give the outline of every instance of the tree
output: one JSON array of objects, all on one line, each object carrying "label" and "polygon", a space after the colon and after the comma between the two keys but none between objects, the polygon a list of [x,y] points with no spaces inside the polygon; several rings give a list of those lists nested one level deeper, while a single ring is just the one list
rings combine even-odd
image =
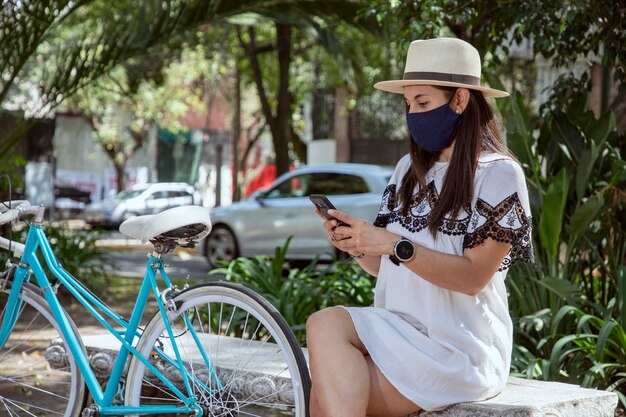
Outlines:
[{"label": "tree", "polygon": [[132,60],[115,68],[109,73],[90,85],[82,88],[63,105],[73,112],[81,113],[91,124],[94,130],[94,139],[100,143],[112,162],[116,173],[118,190],[125,189],[125,170],[128,162],[147,142],[150,129],[158,127],[175,132],[186,130],[180,123],[180,118],[193,109],[202,111],[205,105],[202,101],[203,93],[199,80],[207,71],[207,63],[201,53],[192,49],[186,49],[180,53],[180,58],[173,62],[169,62],[172,58],[169,53],[155,54],[148,59]]},{"label": "tree", "polygon": [[[355,17],[363,1],[329,0],[313,2],[306,0],[241,1],[171,0],[148,0],[138,4],[115,0],[110,2],[85,0],[81,2],[55,2],[53,7],[35,9],[42,13],[45,19],[33,15],[30,24],[38,25],[40,20],[51,23],[42,26],[41,36],[25,39],[22,43],[28,47],[17,53],[17,62],[22,64],[15,67],[15,74],[8,79],[14,80],[20,74],[32,83],[21,83],[25,89],[38,88],[39,113],[49,112],[70,96],[132,58],[149,56],[155,47],[166,45],[175,50],[180,48],[180,39],[207,23],[214,24],[238,16],[263,16],[273,20],[278,34],[274,47],[279,56],[278,87],[275,99],[269,99],[263,90],[263,75],[254,70],[265,116],[273,136],[279,173],[287,171],[289,164],[289,142],[293,143],[296,151],[301,150],[297,136],[290,122],[294,100],[291,94],[289,77],[292,58],[291,46],[293,27],[298,27],[305,33],[313,33],[312,41],[323,40],[326,46],[333,46],[332,26],[327,23],[337,20],[355,23]],[[31,10],[39,2],[11,2],[8,15],[30,17],[29,13],[19,14],[19,10]],[[4,137],[0,151],[1,156],[24,134],[22,129]],[[254,29],[247,31],[253,35],[249,44],[244,45],[253,65],[258,61],[258,51],[254,44]],[[0,42],[3,49],[11,50],[10,45]],[[22,75],[23,68],[31,69]],[[17,31],[25,36],[26,30]]]},{"label": "tree", "polygon": [[[239,42],[248,61],[252,78],[257,90],[264,116],[272,136],[276,159],[277,175],[287,172],[290,165],[289,146],[302,159],[306,159],[305,147],[295,131],[291,121],[294,110],[295,99],[291,85],[291,74],[294,57],[294,44],[300,53],[313,45],[320,45],[338,57],[344,52],[335,36],[335,31],[338,23],[343,22],[368,30],[376,30],[377,26],[367,18],[357,19],[364,4],[358,1],[331,0],[314,2],[306,1],[295,1],[266,9],[263,15],[270,19],[272,26],[268,28],[268,20],[246,15],[246,20],[230,20],[236,24],[242,25],[244,29],[236,28]],[[268,53],[275,53],[276,63],[269,68],[274,68],[275,77],[268,77],[261,63],[261,57]],[[273,84],[275,88],[272,93],[267,87]],[[258,35],[261,30],[263,37],[259,43]]]},{"label": "tree", "polygon": [[[20,81],[19,77],[40,46],[55,29],[80,8],[89,3],[89,0],[54,0],[49,2],[31,1],[27,0],[23,1],[12,0],[3,2],[0,15],[0,105],[6,99],[15,83]],[[10,129],[4,130],[0,135],[0,158],[4,158],[7,153],[20,138],[32,127],[34,123],[21,123]]]},{"label": "tree", "polygon": [[[626,63],[626,4],[609,0],[589,1],[499,1],[496,6],[493,1],[483,0],[474,1],[464,0],[406,1],[370,0],[368,9],[406,46],[412,40],[449,34],[468,41],[478,49],[482,56],[490,57],[491,61],[486,62],[488,70],[490,64],[499,64],[502,58],[507,56],[511,45],[527,40],[531,41],[533,54],[542,56],[558,67],[567,67],[579,58],[593,58],[590,54],[595,55],[595,62],[613,70],[614,80],[623,88],[626,73],[623,68]],[[616,100],[623,100],[623,95],[619,95]],[[399,49],[398,54],[404,56],[403,52]]]},{"label": "tree", "polygon": [[[165,44],[175,45],[179,38],[208,23],[213,23],[245,12],[274,13],[289,4],[287,0],[267,2],[263,1],[179,0],[148,0],[140,2],[128,2],[121,0],[56,0],[45,2],[36,0],[12,1],[4,1],[0,14],[0,66],[2,77],[0,88],[0,105],[6,105],[5,101],[9,95],[29,94],[33,88],[37,89],[37,108],[30,110],[30,114],[47,114],[69,96],[133,57],[150,55],[152,47]],[[6,154],[24,135],[32,123],[27,122],[8,132],[3,131],[0,137],[0,156]]]}]

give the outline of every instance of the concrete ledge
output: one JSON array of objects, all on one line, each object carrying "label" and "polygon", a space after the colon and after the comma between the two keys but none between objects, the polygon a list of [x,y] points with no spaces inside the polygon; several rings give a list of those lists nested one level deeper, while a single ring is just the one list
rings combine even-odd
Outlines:
[{"label": "concrete ledge", "polygon": [[[292,394],[292,384],[289,372],[284,363],[277,358],[276,344],[257,341],[248,341],[244,344],[237,338],[204,334],[198,335],[208,352],[220,352],[219,363],[213,363],[214,370],[221,381],[229,381],[229,392],[244,398],[262,398],[265,403],[274,405],[279,408],[293,406],[295,400]],[[96,377],[100,382],[106,381],[110,375],[121,346],[120,342],[110,334],[100,334],[82,337],[87,353],[90,365]],[[183,355],[183,360],[191,364],[198,378],[203,381],[211,380],[211,371],[205,366],[201,365],[204,360],[200,354],[187,346],[194,346],[195,342],[190,334],[182,334],[177,337],[177,343]],[[51,367],[55,369],[68,369],[67,356],[59,338],[51,343],[44,354]],[[181,390],[185,389],[180,373],[177,368],[155,355],[149,359],[151,363]],[[174,357],[172,345],[168,339],[163,339],[160,346],[167,355]],[[146,378],[154,387],[163,387],[162,383],[149,371]],[[127,375],[129,362],[127,360],[123,375]],[[137,343],[136,337],[132,345]]]},{"label": "concrete ledge", "polygon": [[499,395],[486,401],[471,403],[458,404],[439,411],[415,413],[409,417],[573,417],[613,417],[618,401],[617,394],[611,392],[582,388],[576,385],[570,384],[522,379],[511,377],[504,391]]},{"label": "concrete ledge", "polygon": [[[405,417],[613,417],[618,401],[617,393],[583,388],[576,385],[562,383],[530,380],[510,377],[504,391],[496,397],[480,402],[457,404],[438,411],[415,413]],[[265,355],[261,352],[266,349],[274,350],[267,346],[259,346],[259,361],[255,361],[246,372],[250,379],[241,388],[250,393],[262,391],[266,393],[274,391],[280,392],[285,385],[290,383],[289,378],[276,374],[276,369],[281,369],[280,365],[273,364],[270,355]],[[91,365],[99,379],[104,380],[109,374],[121,344],[109,334],[83,337],[83,341],[87,349]],[[56,352],[62,348],[53,342],[45,355],[53,368],[63,368],[65,364],[65,352]],[[229,365],[227,360],[219,372],[228,372]],[[232,346],[232,356],[235,360],[237,356],[237,347]],[[304,353],[308,360],[308,353],[305,348]],[[157,366],[163,369],[168,374],[164,366]],[[229,350],[226,342],[225,349]],[[171,373],[170,378],[176,377]],[[281,397],[280,401],[287,400]]]}]

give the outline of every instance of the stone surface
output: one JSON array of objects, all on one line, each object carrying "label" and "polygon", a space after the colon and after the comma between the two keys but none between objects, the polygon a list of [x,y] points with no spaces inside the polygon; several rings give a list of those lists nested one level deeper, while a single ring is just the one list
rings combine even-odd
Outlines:
[{"label": "stone surface", "polygon": [[[416,413],[406,417],[613,417],[618,400],[616,393],[582,388],[575,385],[555,382],[537,381],[511,377],[504,391],[498,396],[481,402],[457,404],[438,411]],[[259,345],[258,359],[244,372],[250,376],[242,390],[252,392],[274,392],[278,394],[284,390],[284,384],[290,383],[283,373],[285,368],[272,362],[271,356],[272,347]],[[120,346],[119,342],[110,335],[85,336],[83,340],[87,349],[91,364],[99,378],[104,378],[109,374]],[[229,352],[229,356],[220,355],[224,361],[217,373],[226,378],[225,373],[232,372],[228,365],[228,356],[235,362],[240,354],[240,347],[235,345],[229,346],[222,341],[222,352]],[[50,348],[50,364],[55,367],[63,367],[63,363],[56,363],[53,359],[59,357],[58,347],[53,343]],[[157,364],[169,377],[175,380],[176,376],[169,372],[165,364]],[[285,398],[275,398],[279,401],[285,401]],[[304,352],[308,359],[308,353],[305,348]],[[165,346],[165,350],[170,350],[170,346]],[[267,349],[267,355],[262,351]]]},{"label": "stone surface", "polygon": [[458,404],[439,411],[415,413],[409,417],[572,417],[613,417],[618,400],[617,395],[609,392],[582,388],[576,385],[552,382],[529,380],[511,377],[505,389],[500,395],[482,402]]},{"label": "stone surface", "polygon": [[[288,407],[294,403],[290,374],[284,363],[278,360],[276,344],[257,341],[247,341],[244,345],[239,338],[201,334],[200,337],[208,352],[220,352],[218,364],[214,364],[216,373],[221,381],[236,381],[230,389],[233,393],[246,398],[261,397],[265,402]],[[110,375],[122,343],[109,334],[83,336],[83,342],[87,351],[89,362],[98,380],[103,381]],[[189,354],[187,353],[195,350],[187,347],[196,345],[190,336],[184,338],[181,334],[177,339],[179,349],[188,354],[183,360],[193,364],[196,375],[202,380],[211,380],[208,367],[198,367],[203,360],[199,353]],[[151,357],[150,362],[180,389],[185,389],[178,369],[157,357]],[[54,340],[46,352],[46,358],[52,367],[59,369],[67,368],[65,349]],[[162,347],[167,354],[174,358],[173,349],[168,339],[162,339]],[[160,381],[150,372],[147,380],[156,385],[161,385]],[[254,359],[241,362],[243,358],[249,358],[252,353]],[[127,375],[128,361],[122,374]]]}]

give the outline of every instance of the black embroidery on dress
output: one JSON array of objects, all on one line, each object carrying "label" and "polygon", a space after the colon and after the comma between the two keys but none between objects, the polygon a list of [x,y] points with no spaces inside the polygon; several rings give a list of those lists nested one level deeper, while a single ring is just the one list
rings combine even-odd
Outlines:
[{"label": "black embroidery on dress", "polygon": [[[463,249],[476,247],[484,242],[487,238],[491,238],[499,242],[510,243],[512,247],[500,266],[499,271],[507,269],[515,262],[534,262],[531,239],[532,225],[531,217],[526,215],[517,193],[514,193],[493,207],[481,199],[477,200],[475,211],[470,222],[470,232],[465,235],[463,243]],[[479,226],[481,220],[485,221]]]},{"label": "black embroidery on dress", "polygon": [[[488,237],[500,242],[510,243],[512,247],[500,266],[499,271],[507,270],[515,262],[534,262],[534,257],[531,240],[532,224],[531,217],[526,215],[518,195],[514,193],[494,207],[478,197],[474,211],[469,207],[459,213],[456,220],[446,216],[437,230],[443,234],[457,236],[465,234],[463,241],[463,250],[481,245]],[[439,196],[433,180],[414,194],[410,202],[411,209],[408,216],[401,215],[401,207],[397,207],[396,184],[389,184],[384,191],[380,211],[374,223],[375,226],[384,227],[391,223],[399,223],[402,227],[411,232],[416,233],[424,229],[434,206],[438,200]]]},{"label": "black embroidery on dress", "polygon": [[378,214],[374,222],[374,226],[380,227],[384,227],[388,224],[389,220],[391,214],[395,208],[396,204],[396,184],[389,184],[385,189],[383,194],[381,206]]},{"label": "black embroidery on dress", "polygon": [[[402,227],[411,232],[416,233],[424,229],[428,221],[430,215],[439,198],[439,196],[433,180],[411,197],[409,215],[405,216],[401,213],[401,207],[396,207],[395,184],[387,187],[383,195],[383,202],[378,216],[375,221],[374,225],[381,227],[385,227],[390,223],[399,223]],[[471,209],[467,208],[464,213],[460,213],[457,219],[444,218],[444,222],[437,228],[441,232],[448,235],[462,235],[466,232],[470,218]]]}]

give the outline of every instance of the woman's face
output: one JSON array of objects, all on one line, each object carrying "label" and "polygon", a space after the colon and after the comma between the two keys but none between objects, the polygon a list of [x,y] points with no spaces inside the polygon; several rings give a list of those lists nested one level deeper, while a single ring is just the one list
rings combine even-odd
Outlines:
[{"label": "woman's face", "polygon": [[429,111],[438,108],[444,104],[448,103],[449,99],[446,95],[445,91],[431,86],[423,85],[413,85],[404,87],[404,98],[408,109],[408,113],[417,113]]}]

